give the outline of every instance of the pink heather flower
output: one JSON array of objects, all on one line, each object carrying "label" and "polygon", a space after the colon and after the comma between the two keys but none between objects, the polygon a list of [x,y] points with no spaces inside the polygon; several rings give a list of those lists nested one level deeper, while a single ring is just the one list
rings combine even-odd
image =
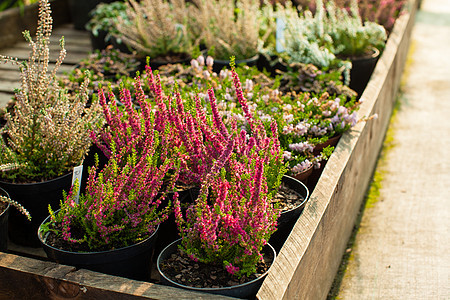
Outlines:
[{"label": "pink heather flower", "polygon": [[235,273],[239,272],[239,267],[236,267],[231,264],[230,262],[229,264],[225,266],[225,267],[227,271],[228,272],[232,275],[237,274]]},{"label": "pink heather flower", "polygon": [[327,110],[326,110],[322,112],[322,115],[326,117],[329,117],[331,115],[331,111]]}]

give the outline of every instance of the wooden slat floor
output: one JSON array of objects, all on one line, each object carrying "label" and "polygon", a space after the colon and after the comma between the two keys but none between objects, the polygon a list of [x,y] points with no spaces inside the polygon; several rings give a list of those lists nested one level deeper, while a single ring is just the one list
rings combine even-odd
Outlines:
[{"label": "wooden slat floor", "polygon": [[[65,24],[54,29],[50,41],[50,60],[53,66],[59,54],[59,39],[64,35],[65,47],[67,51],[67,55],[62,66],[58,69],[58,74],[62,74],[73,69],[74,65],[86,57],[92,50],[88,32],[80,31],[74,29],[72,24]],[[0,64],[0,107],[5,107],[12,97],[13,97],[14,89],[20,87],[20,73],[17,65],[5,64]],[[16,57],[20,60],[27,60],[31,49],[26,41],[15,43],[12,47],[0,49],[0,54],[9,56]]]}]

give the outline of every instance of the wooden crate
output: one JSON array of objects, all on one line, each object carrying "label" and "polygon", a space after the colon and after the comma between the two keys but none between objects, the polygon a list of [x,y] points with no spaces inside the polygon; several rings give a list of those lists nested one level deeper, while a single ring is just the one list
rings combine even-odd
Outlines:
[{"label": "wooden crate", "polygon": [[[406,58],[411,33],[415,17],[416,1],[410,0],[409,10],[405,11],[397,21],[371,79],[361,98],[364,100],[359,112],[359,116],[368,116],[377,113],[380,118],[368,122],[359,124],[343,136],[326,166],[304,211],[299,218],[274,263],[267,277],[257,295],[257,299],[325,299],[336,273],[375,166],[394,104]],[[230,299],[230,298],[186,291],[153,283],[137,281],[74,268],[39,259],[4,253],[0,253],[0,299],[169,299]]]}]

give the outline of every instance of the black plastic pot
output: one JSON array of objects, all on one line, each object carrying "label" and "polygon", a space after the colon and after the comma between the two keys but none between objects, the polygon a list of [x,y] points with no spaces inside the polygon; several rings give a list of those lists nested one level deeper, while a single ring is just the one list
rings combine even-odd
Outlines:
[{"label": "black plastic pot", "polygon": [[352,64],[352,68],[350,74],[350,82],[349,87],[355,91],[356,91],[359,97],[361,96],[368,83],[373,72],[377,62],[380,55],[380,51],[378,49],[374,48],[372,55],[366,57],[356,58],[351,59]]},{"label": "black plastic pot", "polygon": [[70,13],[75,29],[80,30],[85,30],[85,26],[90,19],[90,13],[98,4],[103,3],[111,3],[117,0],[69,0]]},{"label": "black plastic pot", "polygon": [[[0,252],[4,252],[7,250],[8,230],[8,222],[9,210],[11,205],[9,203],[6,208],[0,215]],[[0,195],[4,196],[9,197],[8,193],[3,189],[0,188]]]},{"label": "black plastic pot", "polygon": [[[214,59],[213,70],[214,72],[218,73],[224,68],[230,68],[230,60],[224,60]],[[247,59],[237,60],[235,61],[236,65],[243,64],[247,65],[248,66],[256,66],[258,62],[259,56],[259,54]]]},{"label": "black plastic pot", "polygon": [[48,215],[48,207],[50,204],[53,209],[59,208],[59,204],[62,199],[63,194],[63,190],[70,191],[72,180],[72,172],[54,179],[44,182],[24,184],[11,183],[0,181],[0,187],[6,190],[9,194],[11,199],[16,201],[29,211],[32,218],[30,222],[29,220],[17,210],[11,210],[9,217],[9,237],[11,241],[19,245],[31,247],[40,247],[40,243],[36,235],[36,233],[41,223]]},{"label": "black plastic pot", "polygon": [[298,205],[294,208],[290,210],[282,212],[279,217],[277,227],[277,231],[270,237],[269,243],[275,248],[278,253],[292,229],[295,223],[302,212],[306,204],[309,199],[309,191],[305,184],[299,180],[295,178],[286,175],[282,177],[282,182],[290,188],[294,190],[301,195],[304,200]]},{"label": "black plastic pot", "polygon": [[[150,66],[153,70],[157,70],[162,66],[170,64],[189,64],[191,60],[191,56],[186,54],[185,57],[177,60],[171,61],[164,61],[160,60],[157,58],[154,59],[150,58]],[[147,62],[147,58],[145,57],[136,58],[140,61],[140,65],[139,70],[143,72],[145,68]]]},{"label": "black plastic pot", "polygon": [[[157,269],[160,275],[161,283],[167,285],[185,289],[188,290],[213,294],[215,294],[244,299],[247,299],[255,296],[262,284],[269,271],[269,269],[259,277],[251,281],[241,284],[233,286],[228,287],[214,288],[198,288],[184,285],[176,282],[167,277],[162,271],[160,267],[162,264],[168,257],[176,252],[181,241],[181,238],[168,246],[164,249],[158,257],[157,262]],[[276,254],[275,250],[269,243],[265,249],[265,250],[273,253],[274,260],[275,260]]]},{"label": "black plastic pot", "polygon": [[273,76],[278,75],[278,71],[282,72],[286,72],[288,69],[288,65],[282,61],[279,57],[274,55],[270,56],[264,55],[260,55],[257,64],[258,70],[270,72],[271,76]]},{"label": "black plastic pot", "polygon": [[[57,263],[74,266],[80,269],[82,268],[107,274],[124,277],[137,280],[146,280],[150,279],[151,269],[151,258],[159,227],[157,227],[155,231],[150,237],[136,244],[130,246],[112,250],[95,252],[72,252],[56,248],[46,244],[46,236],[43,236],[39,227],[38,236],[44,250],[49,258]],[[50,216],[43,221],[44,224],[49,221]]]},{"label": "black plastic pot", "polygon": [[90,39],[92,47],[95,50],[103,50],[110,44],[105,41],[107,33],[107,32],[103,30],[100,30],[99,29],[98,34],[96,37],[91,31],[90,34]]}]

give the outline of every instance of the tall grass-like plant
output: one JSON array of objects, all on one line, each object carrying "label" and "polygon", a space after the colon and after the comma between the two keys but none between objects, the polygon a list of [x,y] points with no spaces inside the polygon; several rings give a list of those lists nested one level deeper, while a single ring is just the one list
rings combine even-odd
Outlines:
[{"label": "tall grass-like plant", "polygon": [[192,0],[197,8],[195,11],[196,21],[193,29],[202,39],[207,49],[213,50],[215,59],[228,60],[231,56],[235,56],[237,60],[247,59],[255,56],[258,52],[260,33],[261,13],[258,0],[244,0],[240,1],[228,0]]},{"label": "tall grass-like plant", "polygon": [[[21,86],[15,93],[16,102],[14,108],[6,114],[6,126],[1,130],[6,139],[0,139],[0,154],[2,167],[8,171],[0,174],[2,178],[15,182],[33,182],[51,179],[64,174],[83,161],[85,155],[91,145],[90,132],[102,123],[100,106],[94,102],[89,108],[85,108],[88,100],[86,89],[88,82],[84,82],[76,96],[69,96],[65,89],[60,87],[56,78],[56,73],[66,54],[63,37],[60,41],[61,50],[53,70],[49,71],[50,39],[52,28],[52,21],[50,4],[48,0],[41,0],[39,4],[39,18],[36,38],[33,40],[28,31],[24,31],[24,36],[31,48],[29,59],[21,63]],[[18,60],[10,57],[0,56],[1,62],[11,62],[19,65]]]},{"label": "tall grass-like plant", "polygon": [[140,1],[130,0],[127,3],[127,18],[118,17],[117,28],[118,32],[115,36],[134,49],[142,56],[149,56],[153,59],[161,59],[165,56],[185,54],[190,55],[193,48],[194,42],[190,31],[187,24],[190,14],[190,10],[184,0],[144,0]]}]

